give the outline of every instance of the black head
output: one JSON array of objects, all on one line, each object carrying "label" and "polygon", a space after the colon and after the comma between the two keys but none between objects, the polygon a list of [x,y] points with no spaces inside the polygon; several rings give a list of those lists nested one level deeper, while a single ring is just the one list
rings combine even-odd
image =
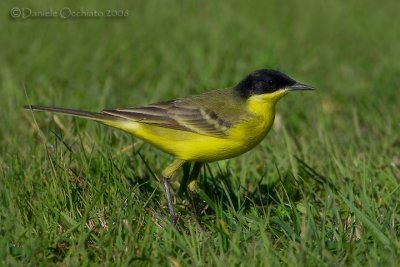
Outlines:
[{"label": "black head", "polygon": [[312,87],[297,83],[297,82],[288,76],[276,70],[263,69],[261,70],[257,70],[251,73],[234,87],[234,90],[242,97],[247,98],[253,95],[261,94],[265,94],[272,93],[276,91],[284,88],[301,89],[305,90],[308,89],[312,89]]}]

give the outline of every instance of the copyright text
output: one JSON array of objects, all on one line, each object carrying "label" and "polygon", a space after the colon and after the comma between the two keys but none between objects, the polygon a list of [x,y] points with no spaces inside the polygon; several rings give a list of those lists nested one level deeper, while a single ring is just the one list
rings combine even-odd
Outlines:
[{"label": "copyright text", "polygon": [[129,16],[129,10],[125,9],[108,9],[104,10],[86,9],[82,8],[78,9],[74,9],[67,7],[62,8],[57,10],[52,8],[47,9],[37,10],[31,8],[25,7],[14,7],[10,9],[9,14],[10,18],[15,19],[23,19],[46,18],[71,19],[74,18],[123,18]]}]

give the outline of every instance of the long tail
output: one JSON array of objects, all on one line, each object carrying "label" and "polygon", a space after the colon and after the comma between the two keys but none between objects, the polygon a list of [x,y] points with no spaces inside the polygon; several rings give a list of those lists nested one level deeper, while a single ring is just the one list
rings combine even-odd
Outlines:
[{"label": "long tail", "polygon": [[56,113],[65,114],[73,116],[82,118],[89,119],[105,123],[108,122],[121,120],[122,119],[117,117],[109,114],[95,112],[91,112],[73,109],[60,108],[35,105],[25,105],[24,108],[28,110],[39,111],[51,112]]}]

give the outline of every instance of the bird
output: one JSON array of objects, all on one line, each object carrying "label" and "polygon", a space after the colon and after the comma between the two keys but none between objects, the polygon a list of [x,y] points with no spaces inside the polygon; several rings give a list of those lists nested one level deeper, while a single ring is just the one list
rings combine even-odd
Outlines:
[{"label": "bird", "polygon": [[196,179],[203,165],[212,162],[236,157],[250,150],[262,141],[272,127],[274,121],[276,104],[280,99],[291,91],[306,90],[313,90],[313,87],[296,81],[287,75],[279,71],[270,69],[261,69],[252,72],[246,76],[238,83],[230,88],[213,90],[206,92],[177,99],[158,102],[138,107],[110,109],[105,109],[99,112],[93,112],[74,109],[35,105],[25,105],[24,108],[33,111],[41,111],[57,113],[93,120],[124,131],[152,145],[162,151],[174,156],[174,161],[161,172],[162,180],[168,206],[171,223],[176,225],[176,215],[174,210],[169,180],[185,162],[193,163],[194,167],[189,176],[187,190],[191,198],[198,188]]}]

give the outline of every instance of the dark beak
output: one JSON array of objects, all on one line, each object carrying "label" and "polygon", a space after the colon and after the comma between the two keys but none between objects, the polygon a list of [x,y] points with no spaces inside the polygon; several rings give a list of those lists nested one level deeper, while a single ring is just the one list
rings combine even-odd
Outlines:
[{"label": "dark beak", "polygon": [[291,90],[314,90],[315,88],[311,86],[299,83],[296,82],[296,83],[290,86],[287,87]]}]

